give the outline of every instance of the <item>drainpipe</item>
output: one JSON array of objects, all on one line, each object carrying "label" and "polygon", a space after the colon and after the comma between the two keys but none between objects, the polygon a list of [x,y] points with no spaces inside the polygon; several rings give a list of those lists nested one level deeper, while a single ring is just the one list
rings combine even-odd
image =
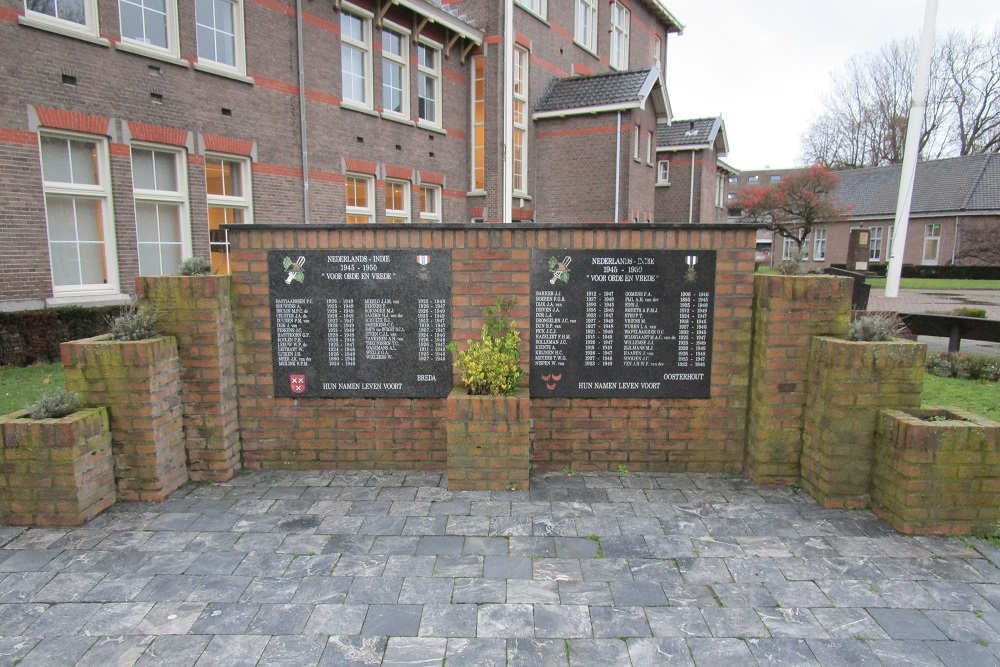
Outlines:
[{"label": "drainpipe", "polygon": [[620,192],[621,151],[621,112],[620,109],[617,113],[616,144],[615,177],[614,212],[613,222],[617,224],[619,220]]},{"label": "drainpipe", "polygon": [[504,25],[504,175],[504,185],[502,191],[502,223],[512,223],[513,171],[513,62],[515,34],[513,24],[513,0],[505,0],[504,5],[505,10]]},{"label": "drainpipe", "polygon": [[959,242],[959,216],[956,216],[954,223],[953,251],[952,252],[951,265],[954,266],[956,261]]},{"label": "drainpipe", "polygon": [[689,198],[689,224],[693,224],[693,212],[694,194],[695,172],[695,151],[691,150],[691,178]]},{"label": "drainpipe", "polygon": [[303,40],[302,1],[296,0],[296,25],[298,70],[299,106],[300,138],[301,146],[301,160],[303,176],[303,207],[304,221],[307,225],[310,221],[309,170],[307,140],[306,113],[305,104],[306,100],[305,93],[304,50]]}]

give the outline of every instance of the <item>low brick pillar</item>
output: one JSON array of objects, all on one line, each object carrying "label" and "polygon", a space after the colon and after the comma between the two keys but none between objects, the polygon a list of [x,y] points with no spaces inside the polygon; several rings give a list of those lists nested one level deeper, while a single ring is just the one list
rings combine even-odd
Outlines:
[{"label": "low brick pillar", "polygon": [[513,396],[468,396],[464,389],[456,389],[448,396],[447,443],[448,490],[496,490],[513,489],[524,490],[528,488],[530,468],[530,399],[525,391]]},{"label": "low brick pillar", "polygon": [[[926,408],[917,410],[885,410],[880,413],[876,430],[874,475],[871,495],[873,512],[893,525],[896,530],[908,534],[950,534],[993,533],[1000,518],[1000,424],[956,408]],[[928,421],[929,417],[943,421]]]},{"label": "low brick pillar", "polygon": [[757,274],[755,278],[750,393],[747,420],[747,447],[743,471],[757,484],[787,484],[799,481],[803,420],[805,406],[809,338],[814,335],[846,336],[848,329],[851,306],[851,279],[832,276],[786,276]]},{"label": "low brick pillar", "polygon": [[109,406],[118,499],[125,501],[160,501],[187,481],[181,400],[180,364],[175,339],[170,337],[124,342],[111,341],[107,336],[62,343],[61,350],[67,389],[78,392],[83,404]]},{"label": "low brick pillar", "polygon": [[801,464],[802,486],[825,507],[860,507],[868,504],[874,460],[875,428],[879,410],[883,408],[897,409],[916,408],[920,405],[926,359],[926,345],[902,340],[882,342],[854,342],[836,338],[814,337],[809,345],[809,376],[805,409]]},{"label": "low brick pillar", "polygon": [[107,410],[103,407],[83,409],[60,419],[30,420],[24,411],[0,416],[0,525],[75,526],[83,524],[114,504],[116,498],[112,454],[112,443]]},{"label": "low brick pillar", "polygon": [[180,358],[185,441],[191,480],[222,482],[229,481],[241,468],[240,434],[237,407],[237,392],[234,327],[230,302],[230,276],[161,276],[136,278],[137,291],[156,311],[161,329],[176,338]]}]

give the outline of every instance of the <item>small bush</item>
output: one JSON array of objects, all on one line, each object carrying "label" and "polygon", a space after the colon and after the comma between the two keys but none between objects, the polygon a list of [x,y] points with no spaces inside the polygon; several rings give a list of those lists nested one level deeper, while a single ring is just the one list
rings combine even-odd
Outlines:
[{"label": "small bush", "polygon": [[212,267],[210,262],[200,257],[191,257],[184,260],[180,265],[177,271],[177,275],[186,276],[195,276],[210,275],[212,272]]},{"label": "small bush", "polygon": [[516,391],[525,373],[520,366],[520,334],[515,322],[509,315],[517,300],[500,298],[495,307],[486,308],[486,323],[482,327],[482,341],[468,341],[469,349],[464,352],[458,352],[456,343],[449,344],[449,349],[455,357],[454,363],[470,395],[511,395]]},{"label": "small bush", "polygon": [[972,380],[982,380],[997,381],[1000,376],[1000,359],[988,355],[978,354],[963,355],[963,364],[966,376]]},{"label": "small bush", "polygon": [[896,313],[878,313],[858,316],[849,324],[848,340],[855,341],[865,341],[870,342],[887,341],[899,336],[906,328]]},{"label": "small bush", "polygon": [[136,341],[154,338],[160,335],[155,312],[143,307],[132,304],[123,310],[121,314],[113,318],[110,322],[110,331],[112,340],[119,341]]},{"label": "small bush", "polygon": [[942,377],[973,380],[1000,381],[1000,359],[994,356],[978,354],[961,355],[957,353],[941,353],[933,355],[929,355],[926,368],[932,374]]},{"label": "small bush", "polygon": [[64,417],[73,413],[79,409],[79,397],[77,393],[61,388],[51,393],[45,394],[37,401],[26,408],[30,419],[38,420]]},{"label": "small bush", "polygon": [[965,317],[980,318],[987,318],[987,312],[984,308],[962,307],[954,309],[954,315]]},{"label": "small bush", "polygon": [[926,367],[928,372],[939,377],[954,378],[960,378],[962,371],[962,361],[960,357],[957,353],[938,353],[936,354],[928,355]]}]

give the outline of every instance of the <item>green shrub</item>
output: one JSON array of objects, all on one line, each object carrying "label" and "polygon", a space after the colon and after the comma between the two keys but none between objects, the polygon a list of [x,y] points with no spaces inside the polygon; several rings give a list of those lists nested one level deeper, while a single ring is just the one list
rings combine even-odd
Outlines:
[{"label": "green shrub", "polygon": [[964,317],[981,318],[987,318],[987,311],[983,308],[966,307],[958,307],[953,311],[955,315]]},{"label": "green shrub", "polygon": [[957,353],[939,353],[928,355],[926,366],[927,371],[936,376],[950,378],[959,378],[962,373],[962,361],[960,357]]},{"label": "green shrub", "polygon": [[929,373],[942,377],[973,380],[1000,381],[1000,358],[991,355],[975,354],[961,355],[957,353],[939,353],[928,356],[926,368]]},{"label": "green shrub", "polygon": [[963,363],[965,374],[970,380],[982,380],[997,381],[1000,376],[1000,359],[988,355],[978,354],[970,354],[968,355],[963,355]]},{"label": "green shrub", "polygon": [[59,359],[60,354],[59,347],[62,342],[97,336],[108,332],[110,318],[121,312],[122,306],[111,306],[88,308],[75,306],[25,311],[0,312],[0,366],[8,365],[22,367],[41,362],[51,362]]},{"label": "green shrub", "polygon": [[870,342],[887,341],[898,336],[906,329],[896,313],[875,313],[857,316],[849,325],[848,340],[855,341],[865,341]]},{"label": "green shrub", "polygon": [[520,366],[520,334],[515,321],[510,316],[510,311],[516,303],[516,299],[499,298],[496,306],[486,308],[486,321],[482,329],[482,341],[468,341],[469,349],[464,352],[458,352],[456,343],[449,344],[449,349],[455,357],[454,363],[460,374],[461,380],[467,388],[470,395],[511,395],[516,391],[525,373]]},{"label": "green shrub", "polygon": [[112,319],[110,323],[110,332],[112,340],[119,341],[136,341],[154,338],[160,335],[157,323],[156,313],[146,308],[132,304],[124,309],[122,313]]},{"label": "green shrub", "polygon": [[200,257],[189,257],[181,263],[176,273],[182,276],[193,276],[210,275],[212,272],[212,267],[210,262]]},{"label": "green shrub", "polygon": [[43,394],[39,400],[27,407],[29,419],[37,420],[63,417],[73,413],[79,409],[79,397],[77,393],[61,388],[49,393]]}]

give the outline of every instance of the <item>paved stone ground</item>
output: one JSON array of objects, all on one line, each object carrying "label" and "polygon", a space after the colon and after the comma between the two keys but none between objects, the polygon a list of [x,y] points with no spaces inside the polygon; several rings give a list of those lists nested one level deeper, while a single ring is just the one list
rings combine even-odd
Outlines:
[{"label": "paved stone ground", "polygon": [[784,488],[761,488],[736,475],[552,474],[535,476],[530,492],[448,492],[439,473],[340,472],[248,473],[225,485],[189,485],[161,504],[121,504],[78,530],[0,528],[0,664],[103,666],[317,665],[579,667],[675,665],[952,665],[964,667],[1000,664],[1000,551],[976,540],[903,537],[867,511],[824,510],[803,493]]},{"label": "paved stone ground", "polygon": [[[869,300],[869,309],[913,313],[951,313],[954,309],[965,306],[984,308],[987,312],[987,317],[994,320],[1000,320],[1000,290],[930,290],[900,289],[897,298],[886,298],[884,288],[873,288]],[[1000,356],[1000,343],[996,343],[970,340],[963,340],[961,344],[961,352],[968,353],[991,354]],[[921,336],[917,340],[927,343],[929,352],[946,352],[948,348],[948,338]]]}]

